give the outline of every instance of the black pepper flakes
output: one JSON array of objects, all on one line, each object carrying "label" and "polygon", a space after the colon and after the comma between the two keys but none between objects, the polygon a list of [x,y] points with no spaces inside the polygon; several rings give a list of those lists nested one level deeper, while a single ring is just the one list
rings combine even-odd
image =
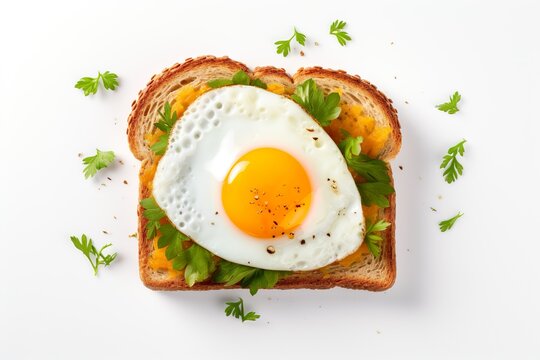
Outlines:
[{"label": "black pepper flakes", "polygon": [[305,245],[306,242],[303,238],[300,242],[301,245]]}]

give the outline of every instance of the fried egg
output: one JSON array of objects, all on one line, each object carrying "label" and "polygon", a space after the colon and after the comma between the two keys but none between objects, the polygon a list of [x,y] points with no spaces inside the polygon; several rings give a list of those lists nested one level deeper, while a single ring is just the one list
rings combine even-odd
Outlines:
[{"label": "fried egg", "polygon": [[216,255],[231,262],[264,269],[301,271],[320,268],[345,257],[359,248],[363,239],[364,223],[359,192],[338,147],[323,129],[298,104],[287,98],[256,87],[239,85],[220,88],[203,94],[189,106],[171,131],[167,150],[159,162],[153,182],[153,195],[172,223],[192,240]]}]

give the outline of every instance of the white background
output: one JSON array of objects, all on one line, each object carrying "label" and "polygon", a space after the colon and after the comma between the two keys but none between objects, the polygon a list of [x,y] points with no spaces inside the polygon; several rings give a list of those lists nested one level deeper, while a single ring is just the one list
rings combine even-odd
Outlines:
[{"label": "white background", "polygon": [[[243,359],[306,358],[424,359],[539,358],[540,316],[538,206],[540,202],[538,149],[540,77],[539,8],[534,1],[375,1],[352,3],[329,1],[168,2],[58,1],[4,1],[0,7],[0,152],[1,156],[0,359]],[[394,100],[402,124],[403,148],[394,163],[398,200],[396,245],[398,274],[395,286],[384,294],[340,289],[325,291],[261,291],[255,298],[242,290],[196,293],[184,292],[167,293],[148,291],[139,280],[136,239],[127,236],[136,231],[137,176],[138,164],[128,149],[125,133],[131,103],[152,75],[185,58],[204,54],[226,55],[252,66],[272,64],[293,72],[300,66],[318,65],[349,71],[370,80]],[[88,263],[69,241],[69,235],[89,234],[98,245],[113,242],[119,260],[95,278]],[[465,175],[452,185],[444,183],[438,166],[446,149],[466,137]],[[121,84],[118,90],[86,97],[72,86],[81,76],[94,76],[98,70],[118,72]],[[97,148],[115,151],[124,164],[118,163],[89,180],[83,179],[80,153],[89,156]],[[309,37],[303,58],[295,51],[286,58],[276,55],[273,42],[288,36],[294,25]],[[246,324],[224,315],[224,302],[242,295],[248,308],[261,313],[261,320]],[[335,18],[346,20],[353,41],[343,48],[326,32]],[[463,96],[460,113],[451,116],[433,108],[458,89]],[[437,223],[461,210],[465,213],[450,232],[440,234]]]}]

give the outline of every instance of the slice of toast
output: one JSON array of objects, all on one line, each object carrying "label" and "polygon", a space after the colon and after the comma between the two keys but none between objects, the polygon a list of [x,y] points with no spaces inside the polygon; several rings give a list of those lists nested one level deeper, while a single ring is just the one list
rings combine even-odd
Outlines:
[{"label": "slice of toast", "polygon": [[[253,78],[258,78],[267,83],[280,83],[290,94],[297,85],[311,77],[327,93],[339,88],[341,93],[341,104],[361,105],[367,115],[375,119],[376,126],[387,126],[391,128],[391,133],[377,157],[386,161],[392,159],[399,151],[401,144],[401,135],[397,112],[393,107],[391,101],[374,86],[357,76],[352,76],[342,71],[329,70],[317,67],[299,69],[292,78],[282,69],[271,67],[259,67],[251,71],[243,64],[225,57],[204,56],[197,58],[189,58],[183,63],[175,65],[154,76],[132,104],[132,111],[128,119],[128,128],[127,132],[130,148],[136,158],[141,160],[141,176],[155,161],[154,156],[145,140],[146,135],[155,131],[154,124],[159,117],[158,113],[167,101],[174,105],[177,90],[188,84],[194,87],[205,85],[208,81],[220,78],[230,78],[241,69]],[[283,289],[294,289],[303,288],[318,289],[329,288],[337,286],[341,287],[379,291],[387,289],[393,285],[396,275],[395,250],[395,194],[391,194],[389,208],[379,210],[378,219],[383,219],[393,224],[381,234],[383,238],[381,256],[376,259],[368,251],[352,264],[346,267],[336,263],[319,270],[303,272],[296,272],[280,280],[274,288]],[[205,290],[226,288],[221,284],[214,284],[209,280],[190,287],[185,283],[183,276],[170,276],[168,272],[153,269],[149,264],[150,254],[154,251],[152,239],[146,239],[146,220],[142,214],[143,209],[139,206],[138,215],[139,270],[142,281],[149,288],[159,290]],[[140,181],[139,199],[151,196],[151,190]],[[392,176],[390,165],[387,166],[391,178]]]}]

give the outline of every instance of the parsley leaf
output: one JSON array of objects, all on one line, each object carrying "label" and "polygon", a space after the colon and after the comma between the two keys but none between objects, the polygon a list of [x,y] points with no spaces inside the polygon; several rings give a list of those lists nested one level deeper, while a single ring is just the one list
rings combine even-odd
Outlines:
[{"label": "parsley leaf", "polygon": [[162,248],[167,247],[165,251],[166,258],[169,260],[176,258],[183,250],[182,242],[189,239],[188,237],[179,231],[171,224],[164,224],[159,226],[159,230],[161,234],[158,240],[158,248]]},{"label": "parsley leaf", "polygon": [[159,121],[154,124],[154,126],[161,130],[165,132],[170,132],[175,123],[178,118],[177,113],[175,112],[171,113],[171,106],[169,102],[166,102],[163,109],[163,112],[159,111],[158,112],[158,113],[160,117]]},{"label": "parsley leaf", "polygon": [[248,74],[241,70],[233,75],[232,79],[217,79],[207,82],[207,85],[212,88],[219,88],[224,86],[233,85],[248,85],[255,86],[261,88],[266,89],[267,87],[266,83],[265,83],[259,79],[251,79]]},{"label": "parsley leaf", "polygon": [[465,151],[464,146],[467,140],[462,140],[462,141],[453,146],[448,149],[448,154],[444,156],[442,162],[440,166],[441,169],[445,169],[443,175],[447,183],[451,183],[457,180],[458,177],[462,175],[463,171],[463,167],[457,159],[458,154],[462,157]]},{"label": "parsley leaf", "polygon": [[84,175],[86,179],[93,176],[100,170],[108,166],[112,163],[115,158],[115,155],[113,151],[101,151],[98,149],[96,149],[96,155],[94,156],[87,157],[83,159],[83,164],[87,166],[83,170]]},{"label": "parsley leaf", "polygon": [[362,204],[366,206],[368,205],[375,204],[380,207],[385,208],[389,206],[389,201],[388,196],[395,192],[391,184],[387,166],[385,162],[381,160],[371,158],[364,154],[355,155],[352,152],[347,155],[345,147],[340,145],[340,146],[349,167],[351,169],[363,178],[367,182],[358,182],[356,184],[361,196]]},{"label": "parsley leaf", "polygon": [[171,106],[169,102],[165,102],[163,109],[163,112],[159,111],[160,119],[153,125],[165,133],[159,137],[158,141],[150,146],[151,150],[157,155],[163,155],[167,148],[169,136],[172,129],[174,125],[178,118],[177,112],[171,112]]},{"label": "parsley leaf", "polygon": [[234,84],[232,80],[230,79],[217,79],[215,80],[214,80],[207,82],[207,85],[212,88],[217,88]]},{"label": "parsley leaf", "polygon": [[305,46],[305,42],[306,38],[305,34],[298,32],[296,28],[294,28],[294,35],[295,39],[300,45]]},{"label": "parsley leaf", "polygon": [[330,29],[330,34],[336,36],[336,37],[338,41],[341,46],[345,46],[347,41],[351,41],[351,38],[347,32],[342,30],[346,27],[346,22],[338,20],[336,20],[331,24]]},{"label": "parsley leaf", "polygon": [[374,204],[382,208],[390,207],[388,196],[394,193],[394,189],[389,183],[381,182],[368,182],[366,183],[357,183],[357,187],[360,193],[362,204],[366,206]]},{"label": "parsley leaf", "polygon": [[459,111],[459,108],[457,107],[458,103],[461,99],[461,95],[456,91],[452,96],[450,96],[449,102],[443,103],[436,106],[440,111],[446,112],[449,114],[454,114]]},{"label": "parsley leaf", "polygon": [[153,197],[149,197],[141,200],[140,205],[144,208],[143,215],[147,220],[146,227],[146,239],[152,239],[155,237],[157,230],[161,227],[160,220],[165,216],[165,212],[158,206]]},{"label": "parsley leaf", "polygon": [[225,286],[230,286],[239,283],[244,288],[250,288],[250,295],[254,295],[262,288],[273,288],[279,279],[291,273],[287,271],[277,271],[261,269],[251,267],[230,262],[223,259],[219,263],[218,268],[213,277],[213,281],[217,283],[224,283]]},{"label": "parsley leaf", "polygon": [[363,136],[353,137],[345,130],[341,128],[341,131],[345,138],[338,144],[338,146],[347,161],[348,162],[353,159],[353,155],[357,157],[360,153],[361,148],[361,144],[363,141]]},{"label": "parsley leaf", "polygon": [[305,46],[305,42],[306,38],[305,34],[298,32],[296,28],[294,28],[294,32],[293,34],[289,39],[276,41],[274,44],[277,45],[277,54],[282,54],[285,58],[290,53],[291,49],[291,43],[292,39],[295,39],[301,46]]},{"label": "parsley leaf", "polygon": [[250,85],[264,89],[267,89],[267,85],[261,80],[257,78],[257,79],[252,79]]},{"label": "parsley leaf", "polygon": [[83,77],[75,84],[75,88],[83,90],[85,96],[92,94],[96,94],[98,89],[99,82],[100,78],[106,90],[114,90],[119,86],[118,80],[118,76],[114,73],[107,71],[103,72],[105,73],[98,72],[98,76],[94,78],[90,77]]},{"label": "parsley leaf", "polygon": [[388,174],[388,169],[386,164],[383,160],[373,159],[368,156],[364,154],[362,154],[353,157],[347,161],[349,167],[359,175],[361,176],[369,182],[377,182],[390,183],[390,178]]},{"label": "parsley leaf", "polygon": [[444,232],[452,228],[457,219],[464,215],[460,211],[457,215],[449,219],[441,221],[439,224],[440,230],[442,232]]},{"label": "parsley leaf", "polygon": [[157,155],[162,155],[164,154],[166,150],[168,145],[168,141],[170,133],[168,133],[160,136],[157,142],[150,146],[150,149]]},{"label": "parsley leaf", "polygon": [[367,223],[366,233],[364,239],[366,243],[368,248],[375,258],[380,257],[381,251],[382,240],[383,240],[381,236],[376,233],[386,230],[391,224],[383,220],[379,220],[378,222],[374,223]]},{"label": "parsley leaf", "polygon": [[325,97],[323,91],[318,87],[313,79],[309,79],[297,86],[291,98],[300,105],[318,121],[322,127],[330,125],[331,121],[335,119],[340,115],[341,109],[339,105],[340,99],[340,94],[333,92]]},{"label": "parsley leaf", "polygon": [[94,78],[90,77],[84,77],[79,80],[75,85],[75,88],[81,89],[83,91],[85,96],[89,96],[88,95],[97,93],[97,91],[99,83],[99,74],[98,77]]},{"label": "parsley leaf", "polygon": [[157,233],[158,229],[160,233],[157,243],[158,248],[165,248],[165,255],[168,260],[173,262],[173,268],[177,270],[184,270],[184,275],[186,283],[191,287],[197,282],[206,280],[215,270],[214,256],[209,251],[194,243],[187,249],[184,248],[184,241],[190,240],[188,236],[177,230],[175,226],[169,223],[161,224],[160,220],[166,216],[164,211],[160,208],[152,197],[144,199],[139,202],[144,209],[143,214],[148,221],[146,225],[147,238],[152,239]]},{"label": "parsley leaf", "polygon": [[227,307],[225,309],[225,313],[227,317],[231,315],[238,319],[241,319],[242,322],[249,321],[254,321],[261,316],[252,311],[246,314],[245,315],[243,300],[241,297],[237,302],[226,302]]},{"label": "parsley leaf", "polygon": [[147,198],[140,201],[144,209],[143,214],[148,221],[146,225],[147,237],[149,239],[153,238],[159,229],[160,234],[157,244],[158,248],[166,248],[165,253],[167,260],[172,261],[174,270],[184,270],[184,275],[186,283],[191,287],[197,282],[206,280],[215,270],[215,265],[212,253],[195,243],[191,244],[189,248],[185,249],[183,243],[190,239],[186,235],[177,230],[175,226],[169,223],[164,224],[160,224],[160,220],[165,217],[165,213],[159,207],[153,198]]},{"label": "parsley leaf", "polygon": [[234,84],[243,85],[249,85],[250,83],[250,77],[243,71],[239,71],[233,75],[232,81]]},{"label": "parsley leaf", "polygon": [[184,275],[186,283],[191,287],[197,282],[205,281],[215,270],[215,262],[212,253],[194,242],[189,248],[180,251],[177,256],[173,261],[173,269],[180,270],[184,269]]},{"label": "parsley leaf", "polygon": [[113,246],[110,243],[103,246],[98,251],[93,244],[92,239],[88,238],[84,233],[80,239],[75,236],[71,236],[70,238],[74,246],[84,254],[84,255],[89,261],[94,271],[95,277],[98,273],[99,266],[102,265],[108,266],[117,258],[117,253],[104,255],[103,252],[107,247]]},{"label": "parsley leaf", "polygon": [[290,48],[290,42],[292,38],[288,40],[283,40],[277,41],[273,44],[277,45],[277,54],[283,54],[284,57],[288,56],[289,53],[291,49]]},{"label": "parsley leaf", "polygon": [[110,71],[105,71],[103,74],[99,73],[98,77],[99,76],[101,76],[101,78],[104,88],[108,90],[115,90],[118,86],[119,85],[118,80],[117,81],[118,77],[115,73],[108,72]]}]

